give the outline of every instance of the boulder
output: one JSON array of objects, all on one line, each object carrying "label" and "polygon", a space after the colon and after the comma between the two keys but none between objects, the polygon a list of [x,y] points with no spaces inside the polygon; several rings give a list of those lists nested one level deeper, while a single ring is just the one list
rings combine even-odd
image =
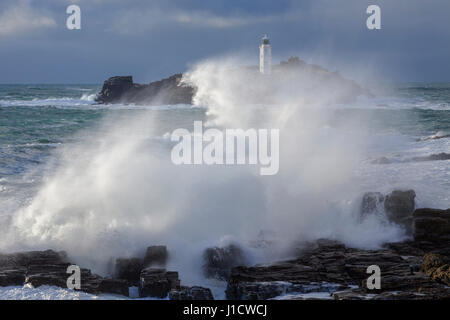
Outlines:
[{"label": "boulder", "polygon": [[146,252],[143,263],[144,263],[144,267],[148,267],[152,266],[159,267],[165,267],[167,261],[168,255],[166,246],[149,246],[146,251]]},{"label": "boulder", "polygon": [[246,261],[244,253],[242,249],[236,245],[232,244],[222,248],[217,247],[211,248],[207,248],[204,252],[203,256],[204,262],[203,269],[205,277],[210,278],[214,278],[222,280],[228,279],[231,268],[237,266],[246,264]]},{"label": "boulder", "polygon": [[415,241],[427,241],[436,243],[441,244],[450,242],[450,209],[445,210],[425,208],[415,210],[413,215],[414,223],[414,237]]},{"label": "boulder", "polygon": [[179,287],[180,283],[178,276],[178,272],[168,271],[164,269],[156,268],[147,268],[141,271],[139,286],[139,297],[150,297],[165,298],[172,289],[176,289]]},{"label": "boulder", "polygon": [[169,294],[169,299],[172,300],[214,300],[212,293],[210,289],[198,286],[189,287],[181,286],[180,288],[171,290]]},{"label": "boulder", "polygon": [[384,200],[384,195],[379,192],[368,192],[363,195],[360,211],[360,217],[362,221],[366,216],[375,212],[380,211],[379,209],[382,208]]},{"label": "boulder", "polygon": [[412,222],[413,218],[412,215],[414,211],[415,207],[415,199],[416,195],[414,190],[401,191],[399,190],[395,190],[386,196],[384,203],[385,212],[389,220],[405,227],[408,233],[412,233]]},{"label": "boulder", "polygon": [[130,286],[138,286],[141,272],[144,267],[143,260],[139,258],[118,258],[116,260],[114,277],[119,279],[123,279],[127,281]]},{"label": "boulder", "polygon": [[100,281],[98,288],[98,292],[103,293],[108,293],[117,294],[129,297],[129,285],[127,280],[117,279],[113,279],[105,278]]}]

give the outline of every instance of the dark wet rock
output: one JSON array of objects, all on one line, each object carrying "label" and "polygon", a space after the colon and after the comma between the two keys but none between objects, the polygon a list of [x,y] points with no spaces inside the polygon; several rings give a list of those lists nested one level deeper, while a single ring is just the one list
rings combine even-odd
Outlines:
[{"label": "dark wet rock", "polygon": [[414,219],[414,239],[417,241],[428,241],[432,243],[438,242],[440,244],[445,243],[450,241],[450,209],[445,210],[425,208],[415,210],[413,215]]},{"label": "dark wet rock", "polygon": [[[72,264],[68,263],[62,263],[58,264],[40,264],[32,265],[28,266],[26,276],[25,283],[30,284],[35,288],[43,285],[56,286],[64,288],[67,288],[67,279],[71,275],[67,273],[67,268]],[[86,278],[91,276],[90,271],[83,269],[81,272],[81,279],[85,280]],[[82,283],[86,283],[84,280]]]},{"label": "dark wet rock", "polygon": [[0,286],[8,286],[19,285],[23,285],[25,281],[26,272],[26,268],[22,267],[17,268],[13,269],[7,268],[0,268]]},{"label": "dark wet rock", "polygon": [[144,267],[156,266],[159,267],[165,267],[168,258],[168,254],[166,246],[149,246],[146,251],[146,253],[144,259]]},{"label": "dark wet rock", "polygon": [[180,281],[178,277],[178,272],[170,271],[166,271],[165,269],[155,268],[147,268],[141,271],[139,286],[139,297],[150,297],[165,298],[172,289],[177,289],[180,285]]},{"label": "dark wet rock", "polygon": [[416,195],[414,190],[401,191],[399,190],[395,190],[386,196],[384,204],[386,214],[389,220],[400,225],[404,226],[408,232],[412,233],[412,215],[414,211],[415,207],[415,199]]},{"label": "dark wet rock", "polygon": [[58,252],[51,250],[46,250],[44,251],[35,251],[21,252],[9,254],[0,254],[0,267],[8,267],[12,268],[21,266],[22,267],[26,267],[32,264],[36,265],[43,264],[56,264],[63,263],[67,262],[67,254],[63,251]]},{"label": "dark wet rock", "polygon": [[[429,242],[407,242],[386,244],[384,249],[376,250],[368,250],[349,248],[339,242],[328,240],[320,240],[304,247],[297,259],[279,262],[268,266],[236,267],[232,269],[226,292],[228,299],[266,299],[289,293],[302,292],[303,288],[314,283],[320,283],[329,288],[331,284],[335,285],[328,292],[342,291],[334,295],[334,299],[418,299],[422,296],[443,299],[450,299],[450,288],[445,286],[426,274],[419,271],[424,251],[429,249]],[[366,269],[373,264],[379,266],[381,271],[381,290],[367,290],[367,279],[370,275]],[[441,268],[439,275],[444,280],[447,269]]]},{"label": "dark wet rock", "polygon": [[206,249],[203,255],[204,262],[203,269],[206,278],[214,278],[222,280],[228,279],[231,268],[237,266],[246,264],[245,256],[243,251],[238,245],[232,244],[225,247],[219,248],[220,247],[208,248]]},{"label": "dark wet rock", "polygon": [[[56,286],[63,288],[67,288],[67,280],[70,275],[67,271],[67,268],[72,264],[68,263],[57,264],[47,265],[43,264],[35,265],[30,265],[27,269],[25,281],[25,284],[30,284],[36,288],[43,285]],[[81,288],[80,290],[85,292],[94,294],[107,293],[120,294],[126,296],[129,294],[128,283],[126,280],[113,279],[103,278],[98,275],[94,274],[88,269],[81,268]]]},{"label": "dark wet rock", "polygon": [[238,287],[233,288],[234,292],[229,292],[227,287],[227,297],[230,299],[255,300],[261,300],[272,299],[284,295],[291,295],[306,294],[314,292],[330,293],[346,288],[346,286],[324,282],[301,282],[291,281],[293,282],[285,281],[264,281],[260,282],[241,282]]},{"label": "dark wet rock", "polygon": [[363,219],[368,215],[378,211],[382,206],[385,198],[384,195],[379,192],[368,192],[363,195],[360,211],[361,213],[361,219]]},{"label": "dark wet rock", "polygon": [[413,228],[413,214],[415,207],[415,197],[416,195],[414,190],[400,191],[402,190],[395,190],[385,196],[379,192],[367,192],[363,195],[361,203],[359,220],[362,221],[369,215],[375,214],[385,216],[388,220],[405,228],[407,234],[411,235]]},{"label": "dark wet rock", "polygon": [[105,278],[100,281],[98,288],[98,292],[103,293],[108,293],[117,294],[125,296],[129,296],[129,285],[127,280]]},{"label": "dark wet rock", "polygon": [[423,161],[435,161],[446,160],[450,160],[450,154],[446,153],[441,153],[437,154],[433,154],[426,156],[410,158],[412,159],[410,161],[420,162]]},{"label": "dark wet rock", "polygon": [[143,260],[139,258],[118,258],[116,260],[114,277],[120,279],[127,280],[130,286],[138,286],[141,272],[144,267]]},{"label": "dark wet rock", "polygon": [[102,89],[100,93],[98,94],[97,99],[98,102],[107,103],[111,103],[120,100],[122,96],[132,88],[134,84],[133,83],[132,76],[116,76],[112,77],[105,81]]},{"label": "dark wet rock", "polygon": [[117,76],[110,78],[104,82],[103,88],[97,96],[96,101],[104,104],[115,103],[142,103],[148,105],[173,104],[191,104],[194,91],[192,87],[186,86],[181,83],[182,74],[176,74],[167,78],[147,84],[134,84],[131,76]]},{"label": "dark wet rock", "polygon": [[444,287],[438,287],[440,288],[411,291],[387,291],[379,293],[370,293],[358,288],[359,289],[349,289],[341,291],[333,292],[332,297],[336,300],[444,300],[442,299],[449,300],[449,295],[448,290]]},{"label": "dark wet rock", "polygon": [[403,256],[422,257],[428,249],[427,250],[426,246],[422,246],[418,243],[414,241],[403,241],[405,242],[401,242],[389,243],[385,244],[384,247],[399,255]]},{"label": "dark wet rock", "polygon": [[28,274],[38,266],[46,266],[61,265],[66,266],[67,256],[65,252],[58,252],[51,250],[47,250],[45,251],[34,251],[5,254],[0,254],[0,286],[19,285],[23,285],[25,282]]},{"label": "dark wet rock", "polygon": [[450,134],[435,134],[437,135],[433,135],[425,138],[419,139],[416,140],[418,141],[435,140],[446,138],[450,138]]},{"label": "dark wet rock", "polygon": [[[57,252],[50,249],[45,251],[35,251],[6,254],[0,254],[0,286],[31,284],[35,288],[43,285],[56,286],[63,288],[67,288],[67,280],[70,275],[66,269],[73,263],[67,262],[67,256],[65,252]],[[80,268],[81,274],[81,291],[95,294],[104,293],[114,293],[128,296],[128,285],[126,281],[120,280],[106,279],[91,273],[89,269]]]},{"label": "dark wet rock", "polygon": [[181,286],[180,288],[171,290],[169,294],[169,300],[214,300],[212,293],[210,289],[198,286],[189,287]]},{"label": "dark wet rock", "polygon": [[390,159],[384,156],[373,160],[370,162],[373,164],[389,164],[394,162],[399,163],[421,162],[426,161],[441,161],[450,160],[450,154],[446,153],[438,153],[436,154],[432,154],[424,156],[421,156],[403,159]]}]

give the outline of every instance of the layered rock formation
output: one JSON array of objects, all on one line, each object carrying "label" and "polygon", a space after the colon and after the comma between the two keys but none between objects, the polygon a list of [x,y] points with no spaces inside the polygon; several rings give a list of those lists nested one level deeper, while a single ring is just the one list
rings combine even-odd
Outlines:
[{"label": "layered rock formation", "polygon": [[[305,245],[299,253],[297,259],[279,262],[269,266],[241,267],[232,268],[226,293],[228,299],[268,299],[287,294],[294,299],[299,295],[311,292],[322,292],[330,294],[330,298],[341,299],[450,299],[449,281],[450,277],[450,209],[444,210],[422,208],[414,211],[411,215],[414,228],[414,240],[395,243],[387,243],[381,250],[367,250],[350,248],[341,243],[324,239]],[[389,208],[405,217],[410,216],[404,212],[410,210],[415,194],[410,190],[403,193],[394,192],[390,195],[399,197]],[[379,266],[381,271],[381,289],[371,290],[367,288],[367,268],[372,265]],[[382,201],[385,197],[377,193],[372,193],[363,200],[362,208],[370,211],[377,207],[378,201]]]},{"label": "layered rock formation", "polygon": [[139,297],[150,297],[165,298],[169,293],[173,289],[177,289],[180,285],[180,281],[178,276],[178,272],[170,271],[166,271],[165,269],[153,268],[147,268],[142,270],[140,275],[139,290]]},{"label": "layered rock formation", "polygon": [[[387,195],[379,193],[367,193],[363,198],[361,210],[365,215],[372,214],[383,208],[391,222],[412,229],[412,239],[404,242],[388,243],[378,250],[367,250],[348,247],[340,242],[324,239],[302,244],[297,251],[296,258],[267,265],[247,266],[244,252],[234,244],[223,248],[210,248],[205,251],[203,271],[209,276],[227,281],[226,295],[228,299],[272,299],[286,294],[291,299],[307,299],[309,293],[322,293],[326,298],[334,299],[450,299],[450,209],[445,210],[422,208],[414,210],[415,191],[411,190],[401,191],[397,190]],[[112,293],[128,296],[129,286],[139,286],[139,297],[167,298],[177,300],[208,300],[213,299],[210,289],[196,286],[191,287],[181,286],[178,272],[165,270],[168,254],[166,246],[150,246],[142,257],[116,259],[116,269],[114,278],[105,278],[92,273],[87,269],[81,268],[81,290],[90,293]],[[48,250],[6,254],[0,254],[0,286],[31,284],[34,288],[45,284],[67,288],[67,267],[71,264],[65,253]],[[380,267],[381,285],[380,289],[369,289],[367,285],[368,277],[367,268],[374,265]]]},{"label": "layered rock formation", "polygon": [[[20,285],[29,284],[34,287],[38,287],[44,285],[56,286],[64,288],[67,288],[67,279],[71,275],[67,273],[67,269],[72,263],[68,262],[65,252],[56,252],[51,249],[46,251],[34,251],[0,255],[0,286]],[[129,292],[127,280],[104,278],[92,273],[87,269],[81,268],[81,291],[95,294],[104,293],[113,293],[128,296]]]}]

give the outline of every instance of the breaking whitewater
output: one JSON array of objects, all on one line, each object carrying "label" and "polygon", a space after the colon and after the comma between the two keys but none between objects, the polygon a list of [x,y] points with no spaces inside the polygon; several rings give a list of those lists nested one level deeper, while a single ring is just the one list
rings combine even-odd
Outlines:
[{"label": "breaking whitewater", "polygon": [[[230,269],[236,265],[267,266],[277,261],[297,259],[300,251],[318,239],[334,240],[335,244],[318,244],[322,253],[333,247],[334,253],[342,249],[333,246],[342,244],[356,250],[380,250],[384,244],[413,239],[406,222],[391,220],[385,202],[397,190],[402,192],[403,209],[412,202],[412,209],[428,207],[442,209],[450,208],[450,84],[401,84],[371,89],[376,97],[360,97],[352,102],[332,103],[340,88],[321,87],[321,83],[306,83],[305,77],[289,78],[269,105],[253,105],[254,92],[240,88],[238,76],[229,77],[221,65],[209,62],[192,69],[185,80],[198,88],[193,105],[153,106],[116,104],[99,106],[93,100],[100,87],[81,85],[0,85],[0,239],[1,261],[16,259],[18,269],[22,266],[13,253],[35,250],[65,251],[64,258],[48,252],[42,258],[55,268],[55,278],[62,272],[56,267],[70,262],[106,279],[117,277],[118,258],[128,271],[142,267],[146,257],[160,271],[145,275],[149,279],[156,277],[168,285],[168,290],[154,291],[150,288],[138,288],[140,279],[128,274],[115,293],[105,293],[94,288],[90,293],[78,292],[52,285],[37,276],[24,286],[10,285],[2,280],[11,279],[0,270],[0,299],[118,299],[144,297],[150,299],[186,298],[197,295],[203,298],[245,297],[243,292],[231,291],[229,283]],[[193,121],[201,121],[209,128],[276,128],[280,130],[280,152],[279,173],[273,176],[261,176],[256,165],[174,165],[169,157],[173,144],[169,136],[177,128],[193,129]],[[319,278],[307,284],[303,279],[277,281],[266,298],[331,298],[330,294],[343,288],[343,281],[325,281]],[[186,289],[166,295],[172,287],[181,285]],[[244,287],[248,291],[262,293],[261,289]],[[129,288],[128,297],[120,293],[124,287]],[[179,272],[176,277],[166,271]]]}]

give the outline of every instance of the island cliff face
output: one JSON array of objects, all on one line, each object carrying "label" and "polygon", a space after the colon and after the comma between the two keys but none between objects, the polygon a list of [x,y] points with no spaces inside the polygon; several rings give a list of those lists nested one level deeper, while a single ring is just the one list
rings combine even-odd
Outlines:
[{"label": "island cliff face", "polygon": [[[256,101],[263,96],[265,102],[270,104],[280,88],[298,87],[299,91],[306,90],[310,93],[313,88],[320,94],[324,91],[332,91],[339,94],[332,95],[333,102],[349,102],[361,95],[372,95],[368,91],[351,80],[344,78],[337,73],[329,71],[319,66],[308,64],[296,57],[291,57],[287,61],[283,61],[278,65],[273,66],[273,71],[271,75],[261,75],[256,67],[245,67],[231,72],[236,72],[236,78],[244,72],[247,82],[243,84],[252,92],[258,92],[255,96]],[[176,74],[167,78],[147,84],[137,84],[133,82],[132,76],[118,76],[112,77],[105,81],[102,89],[95,100],[99,103],[108,104],[113,103],[157,105],[192,104],[195,91],[194,87],[181,81],[184,74]],[[295,82],[302,78],[302,83]],[[301,88],[306,86],[309,88]]]},{"label": "island cliff face", "polygon": [[120,103],[130,104],[131,103],[153,105],[191,104],[194,91],[192,87],[186,86],[180,83],[183,74],[175,74],[168,78],[153,82],[146,85],[133,83],[132,76],[118,76],[112,77],[105,81],[102,89],[97,96],[96,101],[103,104]]}]

